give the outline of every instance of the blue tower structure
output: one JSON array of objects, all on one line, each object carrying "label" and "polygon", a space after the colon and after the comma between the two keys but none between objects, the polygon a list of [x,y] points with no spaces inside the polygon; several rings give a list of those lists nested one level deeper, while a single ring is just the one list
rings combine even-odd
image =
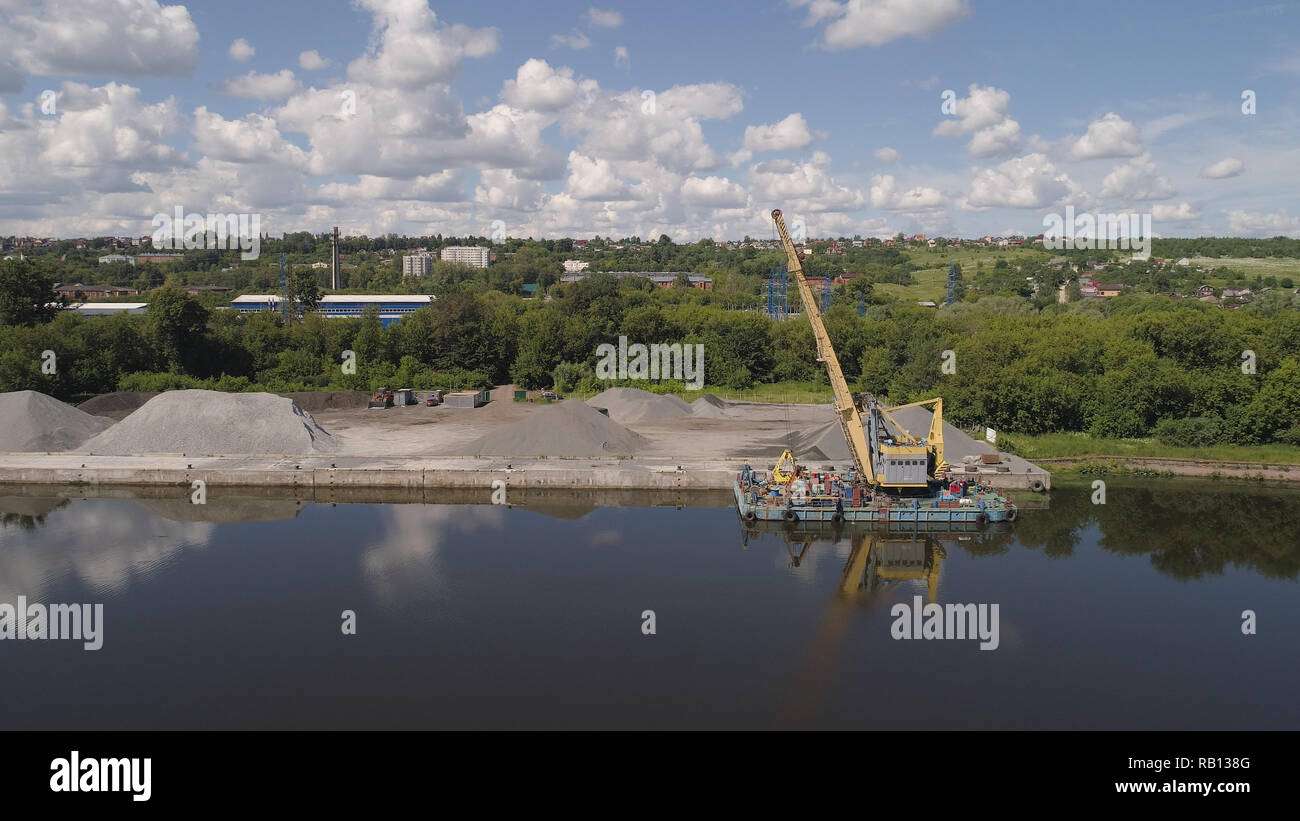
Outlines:
[{"label": "blue tower structure", "polygon": [[947,287],[945,304],[950,306],[955,302],[956,280],[956,267],[955,260],[951,260],[947,272]]},{"label": "blue tower structure", "polygon": [[787,287],[788,281],[788,273],[785,264],[782,264],[778,278],[779,298],[779,319],[785,319],[788,315]]}]

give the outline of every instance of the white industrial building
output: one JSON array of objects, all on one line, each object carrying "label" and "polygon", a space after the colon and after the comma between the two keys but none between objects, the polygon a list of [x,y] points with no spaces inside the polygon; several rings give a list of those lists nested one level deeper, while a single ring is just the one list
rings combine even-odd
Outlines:
[{"label": "white industrial building", "polygon": [[71,303],[66,308],[82,316],[108,316],[122,314],[143,314],[147,312],[148,303],[140,302],[114,302],[92,303]]}]

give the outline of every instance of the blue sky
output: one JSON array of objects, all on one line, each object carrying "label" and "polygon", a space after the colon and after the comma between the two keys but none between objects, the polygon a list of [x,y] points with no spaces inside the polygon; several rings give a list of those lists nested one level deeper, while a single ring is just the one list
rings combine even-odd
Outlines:
[{"label": "blue sky", "polygon": [[[620,4],[340,0],[161,4],[155,0],[34,0],[0,4],[0,168],[0,233],[55,235],[148,234],[153,213],[256,212],[269,232],[342,228],[345,233],[506,233],[513,236],[670,235],[679,240],[771,235],[766,213],[779,206],[817,235],[1038,233],[1047,214],[1075,211],[1151,213],[1157,235],[1299,235],[1300,5],[1181,2],[1060,4],[977,0],[762,0],[755,2]],[[1242,113],[1244,90],[1254,91],[1255,114]],[[325,64],[299,56],[313,50]]]}]

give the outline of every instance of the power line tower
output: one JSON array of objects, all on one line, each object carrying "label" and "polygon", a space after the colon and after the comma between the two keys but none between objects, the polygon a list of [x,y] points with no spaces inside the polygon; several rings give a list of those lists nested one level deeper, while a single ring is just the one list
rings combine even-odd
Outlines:
[{"label": "power line tower", "polygon": [[769,271],[766,284],[767,298],[767,314],[770,319],[776,319],[776,268],[772,267]]},{"label": "power line tower", "polygon": [[779,294],[779,318],[783,320],[788,317],[788,304],[787,295],[788,273],[785,263],[783,263],[780,269],[780,273],[778,278]]},{"label": "power line tower", "polygon": [[821,310],[823,314],[828,311],[831,303],[831,279],[828,274],[823,280],[822,285],[821,304]]}]

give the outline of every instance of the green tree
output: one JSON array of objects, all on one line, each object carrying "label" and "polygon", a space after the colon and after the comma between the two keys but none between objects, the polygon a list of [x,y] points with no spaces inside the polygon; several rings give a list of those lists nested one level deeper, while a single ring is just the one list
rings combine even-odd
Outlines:
[{"label": "green tree", "polygon": [[42,271],[30,260],[2,260],[0,264],[0,324],[31,326],[47,322],[59,312],[61,301],[53,289],[53,278]]},{"label": "green tree", "polygon": [[163,354],[171,370],[179,372],[192,363],[194,356],[204,345],[204,334],[207,326],[208,312],[198,301],[177,288],[165,287],[152,293],[148,311],[154,333]]},{"label": "green tree", "polygon": [[296,303],[303,312],[315,311],[320,301],[320,292],[316,276],[315,269],[309,268],[295,269],[289,277],[288,285],[291,304]]}]

